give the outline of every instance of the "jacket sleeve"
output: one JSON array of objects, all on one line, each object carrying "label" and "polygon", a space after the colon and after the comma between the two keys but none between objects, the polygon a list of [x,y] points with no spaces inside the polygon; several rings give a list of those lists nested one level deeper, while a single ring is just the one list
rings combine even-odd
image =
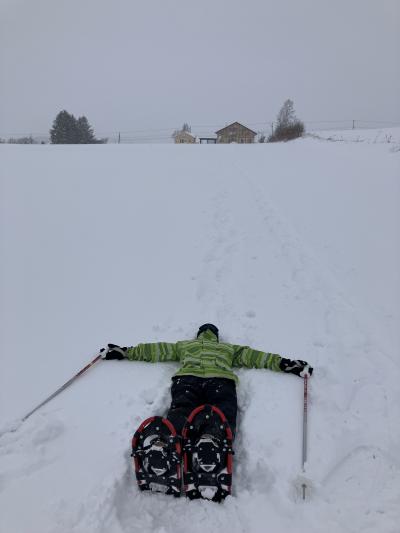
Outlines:
[{"label": "jacket sleeve", "polygon": [[260,369],[268,369],[279,372],[282,371],[279,365],[282,358],[279,354],[268,353],[256,350],[253,349],[247,346],[234,345],[233,367],[255,368]]},{"label": "jacket sleeve", "polygon": [[126,358],[133,361],[142,361],[154,363],[157,362],[164,362],[179,361],[177,345],[173,343],[160,342],[158,343],[152,343],[140,344],[136,346],[128,348],[126,352]]}]

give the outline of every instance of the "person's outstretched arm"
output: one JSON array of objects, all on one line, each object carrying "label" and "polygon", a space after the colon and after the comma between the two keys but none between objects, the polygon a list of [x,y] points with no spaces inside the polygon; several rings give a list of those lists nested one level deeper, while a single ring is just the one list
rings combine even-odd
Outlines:
[{"label": "person's outstretched arm", "polygon": [[133,361],[158,362],[165,362],[178,361],[179,359],[177,351],[177,347],[175,343],[157,342],[159,343],[143,343],[136,346],[128,347],[121,347],[110,343],[106,349],[101,350],[104,359],[108,360],[119,359],[117,360],[127,359]]},{"label": "person's outstretched arm", "polygon": [[259,351],[246,346],[234,345],[234,349],[233,366],[236,367],[267,369],[279,372],[292,373],[301,377],[312,375],[313,369],[306,361],[298,360],[293,360],[285,358],[277,354]]}]

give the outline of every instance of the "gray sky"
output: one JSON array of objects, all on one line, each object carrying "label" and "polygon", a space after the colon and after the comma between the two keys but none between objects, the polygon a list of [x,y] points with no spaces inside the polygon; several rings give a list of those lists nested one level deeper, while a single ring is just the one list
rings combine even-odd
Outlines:
[{"label": "gray sky", "polygon": [[133,138],[169,138],[172,130],[188,121],[194,133],[214,132],[218,127],[239,120],[257,131],[269,129],[266,123],[274,120],[284,100],[292,97],[297,115],[309,127],[321,127],[312,121],[341,120],[385,121],[400,124],[400,0],[60,0],[0,0],[0,137],[28,133],[47,133],[57,113],[64,108],[77,116],[86,115],[98,136],[111,136],[112,132],[121,131]]}]

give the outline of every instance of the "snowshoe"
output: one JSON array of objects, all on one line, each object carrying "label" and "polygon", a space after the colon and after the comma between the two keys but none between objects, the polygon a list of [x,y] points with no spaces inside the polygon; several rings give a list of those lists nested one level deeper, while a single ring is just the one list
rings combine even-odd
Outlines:
[{"label": "snowshoe", "polygon": [[214,406],[204,405],[194,409],[183,428],[183,474],[185,495],[190,499],[202,498],[217,502],[221,502],[227,495],[231,494],[233,457],[232,443],[233,437],[232,432],[226,419],[221,410]]},{"label": "snowshoe", "polygon": [[180,497],[181,491],[181,438],[177,436],[176,431],[172,423],[168,420],[161,417],[152,417],[145,420],[139,427],[135,433],[132,440],[132,456],[134,459],[134,467],[138,486],[141,491],[150,490]]}]

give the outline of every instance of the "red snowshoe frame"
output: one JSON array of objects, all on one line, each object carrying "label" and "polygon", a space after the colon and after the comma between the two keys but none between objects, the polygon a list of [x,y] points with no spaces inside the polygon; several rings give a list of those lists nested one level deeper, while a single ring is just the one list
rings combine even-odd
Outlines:
[{"label": "red snowshoe frame", "polygon": [[[186,496],[191,499],[204,498],[219,502],[231,493],[233,465],[233,452],[232,447],[233,435],[226,418],[222,411],[218,408],[214,406],[205,404],[194,409],[188,418],[182,433],[183,439],[183,470],[184,488]],[[205,419],[218,417],[218,425],[219,435],[223,442],[221,445],[221,455],[223,459],[221,464],[216,472],[209,473],[203,472],[197,472],[192,469],[193,463],[193,455],[195,452],[195,443],[196,437],[200,437],[195,426],[196,418],[203,415]],[[210,492],[208,497],[203,495],[207,493],[207,488]]]}]

